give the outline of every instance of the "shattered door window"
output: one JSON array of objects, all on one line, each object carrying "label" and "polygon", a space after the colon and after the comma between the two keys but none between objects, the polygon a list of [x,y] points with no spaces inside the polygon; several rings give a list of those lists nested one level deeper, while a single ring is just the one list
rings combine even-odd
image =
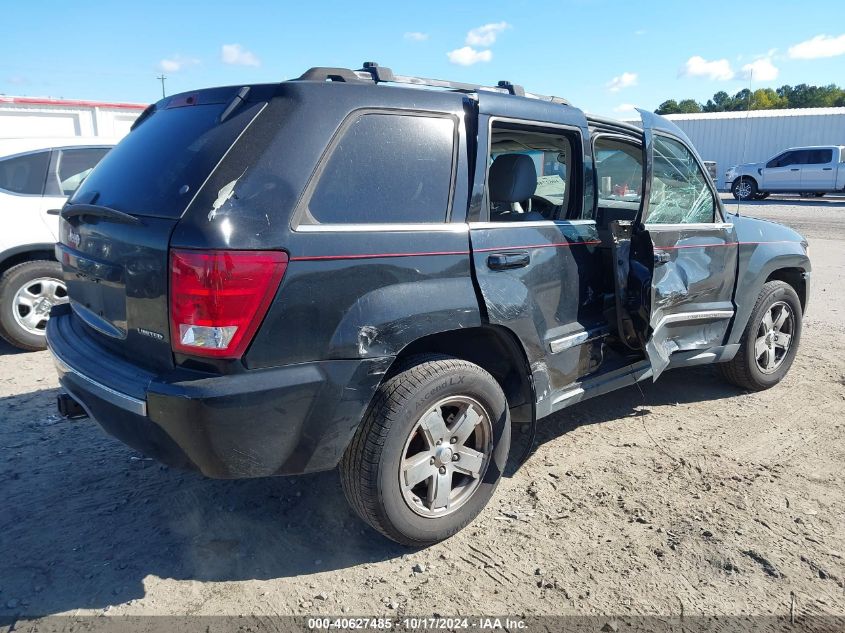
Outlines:
[{"label": "shattered door window", "polygon": [[653,177],[649,201],[649,211],[646,223],[661,224],[677,224],[710,223],[714,222],[715,212],[715,201],[707,181],[707,177],[699,167],[692,154],[682,143],[666,137],[655,136],[654,145]]}]

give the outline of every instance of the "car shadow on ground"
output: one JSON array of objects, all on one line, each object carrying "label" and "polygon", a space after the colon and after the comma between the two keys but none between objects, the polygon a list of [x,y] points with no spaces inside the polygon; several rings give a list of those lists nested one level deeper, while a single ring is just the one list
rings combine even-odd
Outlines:
[{"label": "car shadow on ground", "polygon": [[4,355],[8,355],[23,354],[28,352],[19,349],[11,345],[7,342],[4,339],[0,338],[0,356]]},{"label": "car shadow on ground", "polygon": [[[0,566],[0,616],[44,615],[84,608],[105,608],[145,596],[144,579],[150,575],[181,580],[214,581],[262,580],[313,574],[397,557],[409,552],[366,527],[346,506],[336,471],[294,478],[229,481],[208,480],[197,474],[172,470],[146,459],[105,434],[90,420],[67,421],[54,414],[55,388],[0,399],[0,496],[3,500],[0,527],[4,545]],[[710,368],[669,372],[657,385],[643,384],[643,397],[634,386],[570,408],[538,423],[538,443],[547,442],[583,424],[593,424],[632,416],[643,407],[697,400],[712,400],[733,397],[740,393],[719,381]],[[512,462],[521,454],[528,434],[516,433]]]}]

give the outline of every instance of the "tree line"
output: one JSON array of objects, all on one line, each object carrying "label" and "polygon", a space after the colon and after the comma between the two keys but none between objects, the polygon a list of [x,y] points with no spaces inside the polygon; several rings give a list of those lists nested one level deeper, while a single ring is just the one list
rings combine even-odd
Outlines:
[{"label": "tree line", "polygon": [[773,109],[830,107],[845,106],[845,90],[834,84],[823,86],[816,86],[804,84],[794,86],[784,85],[776,89],[762,88],[752,91],[746,88],[731,96],[725,91],[719,91],[704,103],[700,103],[692,99],[684,99],[680,101],[669,99],[660,104],[654,112],[661,115],[683,113],[720,112]]}]

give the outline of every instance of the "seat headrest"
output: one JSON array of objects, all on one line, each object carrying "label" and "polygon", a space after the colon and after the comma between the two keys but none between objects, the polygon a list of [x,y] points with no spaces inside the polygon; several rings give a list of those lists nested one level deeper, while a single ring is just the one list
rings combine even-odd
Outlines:
[{"label": "seat headrest", "polygon": [[519,202],[529,199],[534,194],[537,184],[537,174],[534,162],[530,156],[523,154],[504,154],[497,157],[493,162],[490,168],[488,182],[490,197],[493,201],[510,203]]}]

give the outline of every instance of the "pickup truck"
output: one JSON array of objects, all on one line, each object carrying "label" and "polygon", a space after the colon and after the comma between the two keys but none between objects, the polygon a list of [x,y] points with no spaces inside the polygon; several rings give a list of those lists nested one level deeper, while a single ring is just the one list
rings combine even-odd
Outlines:
[{"label": "pickup truck", "polygon": [[731,183],[731,192],[737,200],[765,199],[771,193],[798,193],[803,197],[820,197],[826,193],[845,192],[845,146],[830,145],[792,148],[783,151],[764,162],[744,164],[730,167],[726,173],[726,182]]}]

